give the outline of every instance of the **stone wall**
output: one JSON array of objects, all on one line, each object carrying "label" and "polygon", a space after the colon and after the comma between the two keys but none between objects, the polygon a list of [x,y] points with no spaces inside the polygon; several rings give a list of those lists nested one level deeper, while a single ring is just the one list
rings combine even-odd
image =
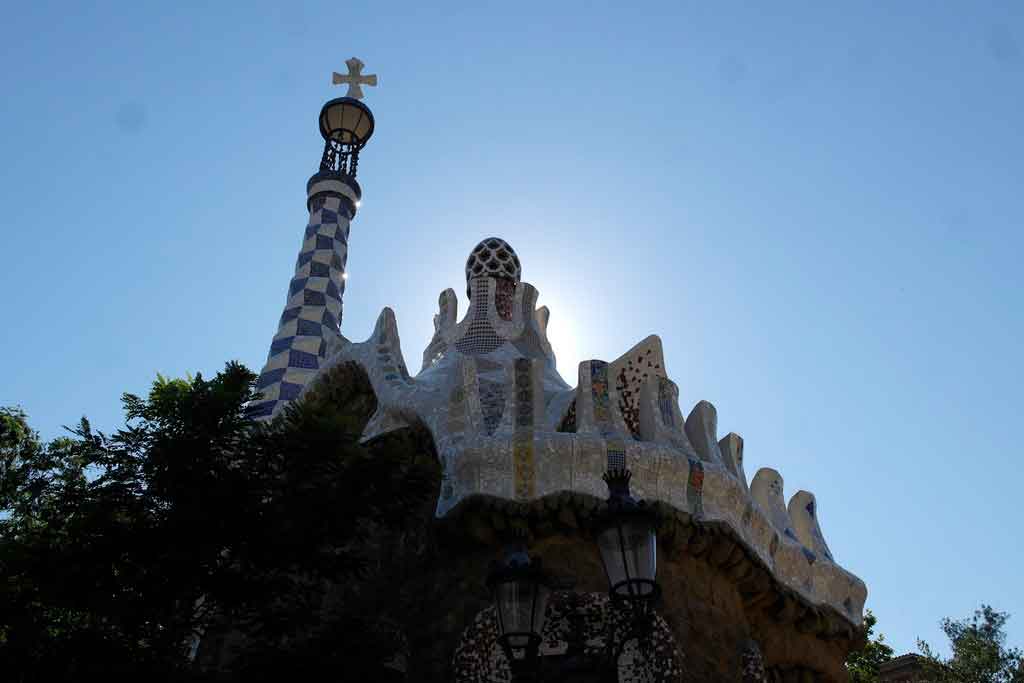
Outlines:
[{"label": "stone wall", "polygon": [[[676,513],[666,522],[660,535],[658,580],[663,589],[663,600],[658,610],[670,627],[683,656],[685,681],[741,681],[741,652],[750,638],[759,644],[770,681],[847,681],[844,661],[849,651],[863,642],[864,635],[838,614],[806,605],[799,597],[779,587],[765,567],[759,566],[727,532],[691,521],[685,514]],[[498,558],[500,536],[513,525],[522,524],[529,528],[531,556],[542,558],[546,569],[558,576],[574,577],[576,592],[599,592],[608,590],[597,550],[586,532],[586,517],[600,501],[564,494],[525,507],[496,500],[476,500],[434,530],[435,547],[427,552],[441,560],[421,577],[423,595],[430,606],[417,614],[412,629],[429,636],[418,642],[411,640],[409,680],[435,681],[452,680],[449,659],[461,632],[490,601],[483,583],[491,560]]]},{"label": "stone wall", "polygon": [[[863,643],[864,633],[854,629],[840,615],[804,604],[798,596],[784,589],[727,534],[677,515],[666,524],[659,538],[659,578],[664,598],[657,611],[667,622],[682,653],[685,681],[732,683],[741,680],[741,653],[749,639],[760,646],[769,682],[848,681],[844,663],[848,653]],[[382,578],[378,590],[400,594],[399,600],[380,601],[394,606],[381,614],[399,625],[407,641],[407,680],[428,683],[453,681],[452,657],[463,631],[492,603],[484,582],[491,562],[500,556],[501,536],[515,524],[529,528],[531,556],[542,558],[546,569],[560,577],[574,579],[576,592],[604,592],[607,588],[597,549],[584,529],[587,514],[599,501],[564,495],[525,508],[496,500],[474,500],[450,520],[433,521],[427,509],[415,523],[382,546],[376,575]]]}]

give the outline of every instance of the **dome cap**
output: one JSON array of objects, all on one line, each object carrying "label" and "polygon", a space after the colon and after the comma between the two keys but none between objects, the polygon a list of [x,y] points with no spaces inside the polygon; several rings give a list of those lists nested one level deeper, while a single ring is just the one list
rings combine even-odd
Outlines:
[{"label": "dome cap", "polygon": [[466,263],[467,296],[471,296],[470,280],[479,277],[490,277],[509,280],[515,283],[520,283],[522,270],[518,256],[509,244],[502,239],[495,237],[490,237],[481,241],[472,251]]}]

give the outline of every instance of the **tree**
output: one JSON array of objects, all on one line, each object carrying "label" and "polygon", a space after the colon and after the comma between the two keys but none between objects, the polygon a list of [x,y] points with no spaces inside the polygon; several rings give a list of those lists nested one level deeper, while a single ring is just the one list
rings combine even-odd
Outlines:
[{"label": "tree", "polygon": [[954,620],[945,617],[940,624],[950,643],[953,656],[945,660],[934,652],[926,642],[918,639],[918,647],[923,656],[925,679],[938,682],[971,683],[1024,683],[1024,654],[1019,648],[1005,648],[1006,636],[1004,630],[1009,614],[995,611],[991,606],[982,605],[970,619]]},{"label": "tree", "polygon": [[[213,378],[157,379],[147,397],[124,395],[126,425],[111,436],[95,431],[84,417],[68,437],[42,445],[19,409],[0,410],[0,547],[0,666],[7,681],[105,679],[199,680],[216,674],[217,680],[258,680],[274,668],[294,671],[311,663],[354,660],[376,667],[394,653],[394,644],[376,626],[373,612],[353,613],[343,601],[324,607],[326,585],[359,586],[373,547],[369,537],[377,525],[400,527],[436,490],[438,472],[429,437],[421,427],[362,445],[358,438],[377,405],[367,377],[356,365],[339,365],[301,402],[270,423],[255,424],[246,418],[245,406],[256,397],[254,373],[233,362]],[[207,674],[191,662],[198,636],[233,631],[240,655]],[[243,669],[258,660],[269,664],[264,672]]]},{"label": "tree", "polygon": [[875,683],[878,679],[881,664],[893,658],[894,651],[886,642],[883,634],[872,640],[872,636],[877,619],[869,608],[866,612],[864,619],[865,634],[867,641],[862,649],[851,652],[846,662],[847,670],[849,671],[851,683]]},{"label": "tree", "polygon": [[39,457],[42,447],[38,434],[31,429],[24,411],[17,407],[0,407],[0,511],[7,510],[13,506],[15,499],[28,488],[26,479],[31,471],[33,462]]}]

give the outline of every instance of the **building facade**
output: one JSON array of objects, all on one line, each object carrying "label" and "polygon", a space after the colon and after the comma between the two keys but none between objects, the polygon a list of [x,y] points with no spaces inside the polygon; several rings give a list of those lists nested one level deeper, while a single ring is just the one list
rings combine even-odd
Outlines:
[{"label": "building facade", "polygon": [[[264,397],[250,408],[254,418],[271,419],[327,381],[356,377],[372,393],[376,409],[362,428],[367,442],[405,431],[422,430],[431,443],[441,469],[436,503],[426,524],[444,549],[445,561],[417,588],[430,598],[419,613],[384,615],[403,634],[409,648],[390,670],[409,680],[499,681],[517,677],[515,657],[498,645],[503,624],[482,582],[499,551],[502,537],[514,528],[552,573],[573,578],[550,593],[539,638],[538,670],[566,669],[560,680],[609,680],[607,667],[598,674],[587,669],[617,636],[617,621],[632,619],[608,593],[606,574],[587,522],[606,497],[605,472],[629,469],[633,493],[658,512],[657,579],[661,597],[642,636],[620,644],[611,666],[615,680],[716,681],[845,681],[845,655],[863,642],[862,615],[867,586],[837,562],[822,533],[815,496],[804,490],[785,498],[781,473],[764,467],[748,480],[744,465],[744,440],[737,434],[718,435],[716,407],[703,400],[684,413],[679,404],[680,387],[668,372],[660,338],[649,335],[617,358],[585,360],[570,383],[558,373],[546,328],[552,312],[537,303],[538,289],[523,278],[524,267],[510,243],[490,236],[470,250],[465,267],[466,311],[461,319],[455,289],[440,292],[432,339],[415,376],[408,370],[394,313],[386,307],[363,342],[349,342],[340,329],[349,239],[362,190],[355,179],[358,156],[373,130],[372,113],[357,97],[328,101],[319,118],[325,153],[306,193],[309,217],[283,313],[258,384]],[[420,631],[432,634],[429,643],[416,642]]]}]

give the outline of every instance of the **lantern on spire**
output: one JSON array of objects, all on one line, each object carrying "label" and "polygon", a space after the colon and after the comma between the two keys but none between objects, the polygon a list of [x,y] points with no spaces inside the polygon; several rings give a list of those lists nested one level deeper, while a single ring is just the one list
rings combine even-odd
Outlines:
[{"label": "lantern on spire", "polygon": [[334,71],[331,82],[336,85],[345,84],[349,86],[346,96],[330,100],[321,109],[319,120],[320,132],[326,142],[320,166],[321,172],[336,172],[356,178],[359,151],[366,145],[374,130],[374,118],[371,111],[361,100],[364,95],[361,85],[377,86],[377,75],[362,75],[363,62],[354,57],[346,61],[348,74],[344,76]]}]

